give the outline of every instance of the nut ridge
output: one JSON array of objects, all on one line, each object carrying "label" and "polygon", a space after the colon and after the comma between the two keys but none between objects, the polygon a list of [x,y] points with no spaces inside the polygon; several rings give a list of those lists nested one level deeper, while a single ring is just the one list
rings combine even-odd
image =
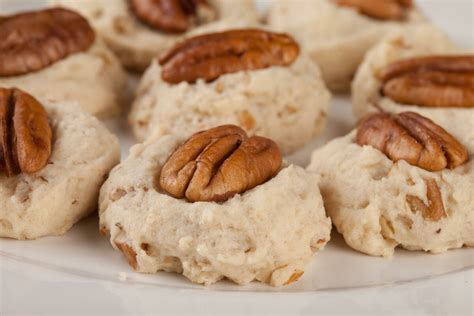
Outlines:
[{"label": "nut ridge", "polygon": [[85,18],[74,12],[60,7],[46,10],[16,14],[0,19],[0,69],[0,75],[5,77],[21,75],[40,70],[72,54],[87,50],[95,40],[95,34]]},{"label": "nut ridge", "polygon": [[404,112],[392,115],[382,112],[369,115],[360,122],[357,128],[356,143],[360,145],[369,145],[378,149],[388,156],[392,161],[396,162],[400,160],[404,160],[410,164],[429,171],[438,171],[448,168],[454,169],[468,160],[468,154],[465,148],[450,134],[432,121],[414,112]]},{"label": "nut ridge", "polygon": [[163,166],[159,179],[160,188],[176,198],[185,198],[190,202],[207,201],[222,202],[232,197],[236,194],[242,193],[273,178],[281,167],[282,161],[281,153],[277,145],[269,139],[257,136],[250,137],[239,127],[232,125],[224,125],[209,130],[197,133],[174,151]]},{"label": "nut ridge", "polygon": [[434,56],[420,57],[398,61],[389,65],[380,71],[378,75],[383,84],[381,91],[383,95],[388,97],[396,102],[404,104],[412,104],[425,107],[449,107],[470,108],[474,107],[474,56],[469,56]]},{"label": "nut ridge", "polygon": [[175,33],[181,33],[187,31],[195,21],[204,23],[216,19],[216,12],[208,2],[207,0],[128,0],[129,4],[132,11],[142,22],[153,28],[164,32]]},{"label": "nut ridge", "polygon": [[406,10],[412,7],[412,0],[331,0],[338,5],[343,6],[350,7],[358,10],[360,13],[372,18],[382,20],[400,20],[404,19],[406,14]]},{"label": "nut ridge", "polygon": [[4,172],[9,177],[19,173],[33,173],[42,169],[46,164],[51,154],[52,146],[52,131],[49,123],[47,114],[42,105],[34,98],[28,94],[15,88],[11,89],[0,88],[0,172]]},{"label": "nut ridge", "polygon": [[184,81],[193,83],[200,79],[207,81],[212,81],[225,74],[241,71],[262,69],[274,66],[288,66],[299,56],[299,46],[289,35],[273,33],[257,29],[241,29],[203,35],[190,38],[178,44],[162,57],[159,62],[162,66],[162,80],[174,84]]}]

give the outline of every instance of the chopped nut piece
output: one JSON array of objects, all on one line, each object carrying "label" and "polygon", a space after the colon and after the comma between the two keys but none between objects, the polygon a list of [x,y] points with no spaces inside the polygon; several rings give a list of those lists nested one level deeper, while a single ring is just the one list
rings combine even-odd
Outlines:
[{"label": "chopped nut piece", "polygon": [[454,168],[462,164],[467,161],[468,155],[466,149],[452,136],[442,128],[430,120],[416,113],[410,112],[405,112],[392,115],[385,113],[381,113],[371,114],[360,122],[358,126],[356,140],[359,145],[369,145],[378,149],[388,156],[392,161],[404,160],[411,164],[429,171],[437,171],[447,168]]},{"label": "chopped nut piece", "polygon": [[210,81],[217,79],[220,75],[241,71],[262,69],[274,66],[288,66],[299,56],[299,46],[289,35],[273,33],[256,29],[245,29],[243,30],[232,30],[220,33],[214,33],[190,38],[172,48],[160,61],[162,67],[162,79],[174,84],[184,81],[193,83],[199,79]]},{"label": "chopped nut piece", "polygon": [[133,248],[128,245],[129,244],[124,243],[120,243],[115,245],[121,250],[125,257],[129,265],[135,270],[137,269],[137,265],[138,265],[136,257],[137,255]]},{"label": "chopped nut piece", "polygon": [[298,270],[297,269],[283,285],[288,285],[299,280],[304,273],[304,271]]},{"label": "chopped nut piece", "polygon": [[33,173],[38,171],[45,167],[52,151],[52,131],[48,120],[48,116],[42,105],[34,98],[30,95],[20,90],[14,88],[10,89],[0,88],[0,172],[4,172],[9,177],[21,172],[28,173]]},{"label": "chopped nut piece", "polygon": [[86,20],[78,14],[72,11],[60,8],[55,8],[47,10],[17,14],[0,19],[0,76],[17,76],[40,70],[72,54],[87,50],[95,40],[94,32]]},{"label": "chopped nut piece", "polygon": [[427,191],[426,195],[428,200],[428,205],[425,204],[421,198],[410,195],[406,197],[407,202],[414,213],[421,212],[423,217],[428,220],[434,221],[438,221],[443,218],[447,216],[444,206],[439,188],[435,180],[431,179],[425,181],[426,183]]},{"label": "chopped nut piece", "polygon": [[230,198],[236,194],[244,192],[271,179],[280,169],[282,162],[280,150],[274,142],[266,138],[255,136],[248,138],[245,132],[239,127],[231,125],[224,125],[194,135],[189,139],[174,152],[162,168],[159,181],[161,188],[176,198],[187,198],[190,202],[201,201],[212,201],[221,202]]}]

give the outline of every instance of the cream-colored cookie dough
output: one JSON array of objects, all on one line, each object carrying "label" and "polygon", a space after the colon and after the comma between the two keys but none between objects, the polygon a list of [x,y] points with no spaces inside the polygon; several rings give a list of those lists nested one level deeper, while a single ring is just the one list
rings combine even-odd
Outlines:
[{"label": "cream-colored cookie dough", "polygon": [[186,139],[168,135],[159,138],[155,137],[142,144],[132,147],[129,157],[113,170],[101,190],[100,199],[100,229],[111,233],[110,241],[113,246],[128,249],[129,259],[139,272],[154,273],[160,270],[181,273],[193,282],[209,285],[225,277],[239,284],[244,284],[256,280],[276,286],[282,285],[302,272],[314,253],[323,247],[330,239],[331,221],[325,214],[322,199],[318,191],[317,177],[296,166],[285,166],[276,177],[244,193],[222,203],[208,202],[198,202],[192,203],[174,198],[156,190],[157,177],[168,156]]},{"label": "cream-colored cookie dough", "polygon": [[[337,229],[343,236],[347,244],[352,248],[370,255],[388,257],[393,255],[395,247],[400,246],[409,250],[421,250],[439,253],[465,245],[474,247],[474,135],[457,139],[469,150],[469,161],[453,170],[447,169],[437,172],[430,172],[411,165],[402,160],[395,164],[380,151],[370,146],[360,146],[354,142],[356,131],[332,141],[314,152],[308,169],[320,175],[320,187],[326,209]],[[428,205],[426,179],[434,179],[440,190],[447,216],[437,221],[426,219],[418,212],[413,212],[407,201],[407,195],[418,197]],[[455,121],[443,126],[448,132],[452,132]]]},{"label": "cream-colored cookie dough", "polygon": [[460,54],[467,53],[458,47],[444,34],[434,27],[425,25],[411,28],[405,33],[397,32],[388,36],[369,52],[359,69],[352,85],[352,97],[354,114],[359,118],[372,111],[376,111],[375,104],[386,111],[391,112],[413,111],[431,119],[442,126],[450,126],[452,134],[462,140],[466,137],[474,138],[474,108],[429,108],[406,104],[399,104],[380,94],[382,83],[377,77],[377,73],[386,66],[398,60],[418,56]]},{"label": "cream-colored cookie dough", "polygon": [[299,41],[314,61],[318,63],[321,68],[324,80],[330,89],[334,91],[345,91],[349,90],[351,80],[358,66],[362,61],[365,53],[390,30],[402,28],[408,25],[422,22],[426,19],[415,9],[410,10],[406,20],[402,22],[384,21],[371,18],[359,13],[355,9],[338,6],[330,0],[274,0],[268,16],[268,24],[276,30],[290,33]]},{"label": "cream-colored cookie dough", "polygon": [[306,55],[300,55],[290,67],[274,67],[253,71],[244,71],[223,75],[211,83],[207,83],[201,80],[194,84],[184,82],[173,85],[161,80],[161,67],[155,60],[145,74],[138,88],[129,119],[136,138],[142,141],[152,134],[162,135],[166,134],[189,135],[198,131],[225,124],[234,124],[240,126],[251,135],[256,134],[270,138],[277,142],[285,154],[290,153],[303,146],[320,133],[325,125],[330,95],[324,84],[317,66]]},{"label": "cream-colored cookie dough", "polygon": [[[132,70],[141,71],[145,70],[152,60],[168,49],[178,40],[182,39],[187,33],[180,34],[166,33],[155,30],[140,21],[129,8],[127,0],[49,0],[54,5],[60,5],[76,10],[85,16],[119,58],[124,66]],[[217,21],[226,21],[230,23],[243,23],[247,21],[253,24],[260,19],[252,0],[209,0],[210,4],[217,10]],[[194,26],[191,31],[196,30],[207,24]],[[210,26],[216,22],[209,22]]]},{"label": "cream-colored cookie dough", "polygon": [[6,237],[20,239],[32,239],[49,235],[61,235],[67,232],[73,224],[96,209],[99,190],[110,169],[118,163],[120,155],[118,140],[97,119],[82,111],[77,104],[55,104],[41,100],[48,114],[53,132],[53,142],[52,153],[48,163],[43,169],[33,174],[21,174],[8,178],[4,174],[0,174],[0,237]]},{"label": "cream-colored cookie dough", "polygon": [[60,60],[41,70],[24,75],[9,77],[0,77],[0,87],[15,87],[25,90],[37,97],[46,99],[52,102],[61,104],[76,100],[84,110],[94,115],[102,117],[117,114],[120,110],[120,104],[124,88],[127,82],[127,77],[119,62],[112,52],[103,44],[101,40],[97,40],[87,51],[73,54],[64,59]]}]

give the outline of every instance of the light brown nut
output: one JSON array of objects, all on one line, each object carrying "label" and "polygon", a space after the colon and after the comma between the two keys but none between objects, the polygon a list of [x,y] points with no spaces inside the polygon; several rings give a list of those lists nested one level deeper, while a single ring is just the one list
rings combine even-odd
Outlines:
[{"label": "light brown nut", "polygon": [[439,188],[435,180],[430,178],[429,180],[425,180],[427,191],[426,195],[428,202],[427,206],[423,201],[423,200],[418,197],[410,195],[406,196],[406,200],[410,208],[414,213],[421,212],[423,217],[428,220],[434,221],[438,221],[443,218],[447,216],[444,206]]},{"label": "light brown nut", "polygon": [[285,285],[285,286],[295,282],[299,280],[304,273],[304,271],[300,270],[295,270],[295,271],[290,277],[283,285]]},{"label": "light brown nut", "polygon": [[442,128],[430,120],[414,112],[405,112],[391,115],[386,113],[380,113],[372,114],[365,118],[358,124],[356,140],[357,144],[362,145],[370,145],[380,150],[393,161],[405,160],[410,164],[424,169],[430,171],[439,171],[445,168],[454,168],[466,162],[468,158],[468,154],[465,148],[452,136]]},{"label": "light brown nut", "polygon": [[158,30],[171,33],[182,33],[189,29],[195,20],[203,22],[209,22],[216,18],[216,12],[206,0],[129,0],[130,7],[133,13],[144,23]]},{"label": "light brown nut", "polygon": [[389,80],[409,73],[432,72],[469,73],[474,73],[474,55],[451,56],[437,55],[435,56],[428,56],[405,59],[400,60],[388,65],[379,72],[378,76],[383,82],[387,82]]},{"label": "light brown nut", "polygon": [[161,171],[159,182],[162,189],[174,197],[179,198],[185,198],[190,202],[203,201],[209,201],[222,202],[232,197],[236,194],[242,193],[264,183],[276,175],[282,166],[282,156],[278,147],[271,139],[255,136],[248,138],[245,132],[239,127],[232,125],[223,125],[194,135],[178,148],[168,159]]},{"label": "light brown nut", "polygon": [[137,255],[133,248],[127,244],[125,243],[116,243],[116,246],[121,250],[127,261],[130,266],[135,270],[136,270],[138,265],[136,257],[137,257]]},{"label": "light brown nut", "polygon": [[55,8],[40,11],[17,14],[0,19],[0,76],[16,76],[40,70],[72,54],[87,50],[95,40],[94,32],[86,20],[78,14],[72,11],[60,8]]},{"label": "light brown nut", "polygon": [[419,73],[407,74],[391,79],[385,83],[382,89],[383,95],[388,97],[398,103],[405,104],[411,104],[426,107],[449,107],[474,108],[474,74],[464,73],[423,72]]},{"label": "light brown nut", "polygon": [[400,20],[404,18],[406,9],[411,7],[411,1],[401,0],[332,0],[337,4],[341,6],[345,6],[357,9],[360,13],[376,19],[385,20]]},{"label": "light brown nut", "polygon": [[274,66],[288,66],[299,56],[299,45],[288,35],[269,32],[257,29],[241,29],[217,33],[208,34],[187,39],[170,50],[160,61],[162,68],[162,80],[175,84],[184,81],[193,83],[199,79],[210,81],[217,79],[220,75],[241,71],[262,69]]},{"label": "light brown nut", "polygon": [[52,146],[52,132],[45,109],[37,100],[30,95],[17,89],[10,89],[0,88],[0,171],[5,173],[9,177],[21,172],[28,173],[33,173],[42,169],[46,164],[51,154]]},{"label": "light brown nut", "polygon": [[383,83],[382,90],[382,94],[401,104],[411,104],[426,107],[449,107],[474,108],[474,56],[464,55],[466,56],[431,56],[406,59],[393,63],[382,69],[378,75]]}]

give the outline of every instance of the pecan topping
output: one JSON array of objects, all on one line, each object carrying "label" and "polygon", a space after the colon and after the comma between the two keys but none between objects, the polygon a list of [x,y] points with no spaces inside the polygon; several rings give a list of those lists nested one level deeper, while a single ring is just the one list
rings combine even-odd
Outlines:
[{"label": "pecan topping", "polygon": [[187,31],[193,23],[202,24],[216,19],[216,12],[208,2],[207,0],[129,0],[130,7],[136,16],[144,23],[158,30],[171,33],[181,33]]},{"label": "pecan topping", "polygon": [[427,191],[426,196],[428,201],[428,205],[425,204],[422,199],[415,196],[409,195],[406,198],[407,203],[409,204],[410,208],[414,213],[421,212],[423,217],[428,220],[434,221],[438,221],[443,218],[447,216],[444,206],[439,188],[435,180],[431,179],[425,180]]},{"label": "pecan topping", "polygon": [[239,127],[232,125],[224,125],[195,134],[175,151],[164,165],[159,179],[161,188],[176,198],[185,198],[191,202],[200,201],[209,201],[222,202],[232,197],[236,194],[245,192],[269,180],[277,174],[282,164],[282,157],[278,147],[271,139],[255,136],[248,138],[245,132]]},{"label": "pecan topping", "polygon": [[60,8],[54,8],[47,10],[17,14],[0,19],[0,76],[14,76],[40,70],[72,54],[87,50],[94,42],[95,34],[85,19],[75,12]]},{"label": "pecan topping", "polygon": [[459,107],[470,108],[474,107],[474,56],[428,56],[402,60],[389,65],[380,71],[379,76],[383,83],[382,93],[396,102],[404,104],[413,104],[426,107]]},{"label": "pecan topping", "polygon": [[242,29],[204,35],[188,39],[172,48],[160,61],[162,67],[162,79],[170,83],[178,83],[184,81],[193,83],[199,79],[210,81],[217,79],[221,75],[241,71],[262,69],[274,66],[288,66],[299,56],[299,46],[290,36],[256,29]]},{"label": "pecan topping", "polygon": [[359,145],[369,145],[378,149],[388,156],[392,161],[405,160],[410,164],[424,169],[430,171],[439,171],[445,168],[454,168],[466,162],[468,158],[468,154],[465,148],[452,136],[446,131],[432,121],[416,113],[410,112],[405,112],[392,115],[385,113],[378,113],[370,115],[361,121],[358,126],[356,141]]},{"label": "pecan topping", "polygon": [[42,169],[46,164],[51,154],[52,140],[52,131],[48,121],[48,116],[42,105],[34,98],[28,94],[17,89],[10,89],[0,88],[0,172],[4,172],[9,177],[21,172],[28,173],[33,173]]},{"label": "pecan topping", "polygon": [[411,0],[333,0],[337,5],[351,7],[358,10],[362,14],[366,15],[372,18],[383,20],[400,20],[404,18],[406,14],[407,9],[411,8],[413,4]]}]

